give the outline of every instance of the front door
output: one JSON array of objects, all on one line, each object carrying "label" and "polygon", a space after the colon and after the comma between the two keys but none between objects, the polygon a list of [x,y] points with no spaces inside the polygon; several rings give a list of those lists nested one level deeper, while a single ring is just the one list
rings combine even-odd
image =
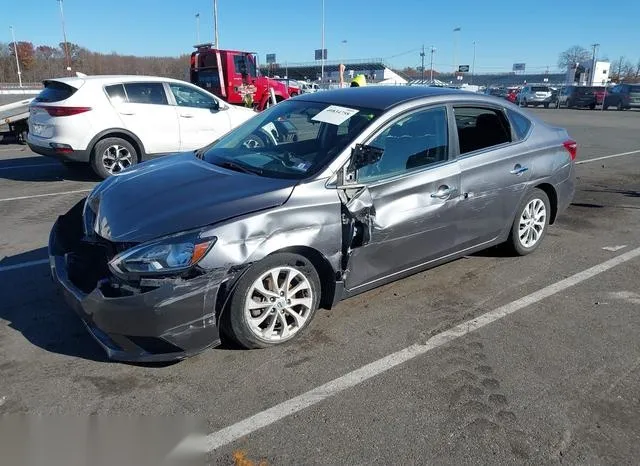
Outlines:
[{"label": "front door", "polygon": [[226,106],[214,97],[194,87],[175,83],[169,83],[170,90],[175,100],[180,132],[180,150],[185,151],[198,149],[204,147],[228,132],[231,128],[229,113],[225,110]]},{"label": "front door", "polygon": [[355,244],[350,253],[345,282],[348,291],[354,291],[371,286],[395,275],[413,269],[451,253],[456,247],[455,219],[459,200],[460,170],[457,162],[451,159],[449,151],[449,139],[446,108],[442,106],[423,109],[394,121],[377,133],[368,144],[385,150],[379,162],[359,170],[357,174],[357,182],[364,194],[360,194],[370,206],[366,216],[359,219],[361,228],[366,230],[363,245]]}]

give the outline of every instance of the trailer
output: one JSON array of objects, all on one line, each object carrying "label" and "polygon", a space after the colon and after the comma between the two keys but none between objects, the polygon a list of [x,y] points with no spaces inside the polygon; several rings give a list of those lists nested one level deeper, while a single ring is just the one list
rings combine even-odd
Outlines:
[{"label": "trailer", "polygon": [[28,128],[29,106],[33,99],[33,97],[16,102],[0,106],[0,125],[8,125],[10,134],[11,134],[21,143],[26,143]]}]

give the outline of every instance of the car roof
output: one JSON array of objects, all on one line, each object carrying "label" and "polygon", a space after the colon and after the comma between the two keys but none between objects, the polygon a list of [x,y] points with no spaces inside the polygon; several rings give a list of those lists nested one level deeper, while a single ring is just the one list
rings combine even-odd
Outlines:
[{"label": "car roof", "polygon": [[79,87],[86,82],[97,82],[105,84],[117,83],[136,82],[144,81],[149,82],[174,82],[183,83],[184,81],[164,77],[137,75],[89,75],[85,76],[64,77],[48,79],[43,82],[49,82],[53,81],[65,83],[74,87]]},{"label": "car roof", "polygon": [[293,99],[345,106],[355,106],[381,110],[385,110],[403,103],[428,97],[446,96],[450,95],[469,96],[471,92],[454,89],[420,86],[381,86],[371,85],[369,86],[329,90],[311,94],[303,94]]}]

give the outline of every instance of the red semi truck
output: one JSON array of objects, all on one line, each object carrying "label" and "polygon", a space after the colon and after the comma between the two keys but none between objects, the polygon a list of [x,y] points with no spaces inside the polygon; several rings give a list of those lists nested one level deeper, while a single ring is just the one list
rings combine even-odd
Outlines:
[{"label": "red semi truck", "polygon": [[276,102],[290,98],[287,87],[284,83],[260,75],[258,70],[256,53],[213,48],[211,44],[195,45],[196,51],[192,52],[190,60],[190,82],[216,95],[231,104],[240,105],[246,105],[249,101],[256,110],[261,111],[268,107],[271,103],[270,96],[270,88],[275,95]]}]

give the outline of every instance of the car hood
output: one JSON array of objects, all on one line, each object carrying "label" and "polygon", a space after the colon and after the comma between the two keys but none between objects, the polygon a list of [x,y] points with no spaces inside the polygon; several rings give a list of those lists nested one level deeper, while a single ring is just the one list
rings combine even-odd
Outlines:
[{"label": "car hood", "polygon": [[165,157],[139,165],[121,174],[109,178],[97,186],[88,198],[87,203],[95,218],[94,231],[102,237],[115,242],[142,242],[179,232],[210,225],[237,216],[281,205],[287,201],[297,180],[269,178],[227,170],[196,158],[192,153]]}]

